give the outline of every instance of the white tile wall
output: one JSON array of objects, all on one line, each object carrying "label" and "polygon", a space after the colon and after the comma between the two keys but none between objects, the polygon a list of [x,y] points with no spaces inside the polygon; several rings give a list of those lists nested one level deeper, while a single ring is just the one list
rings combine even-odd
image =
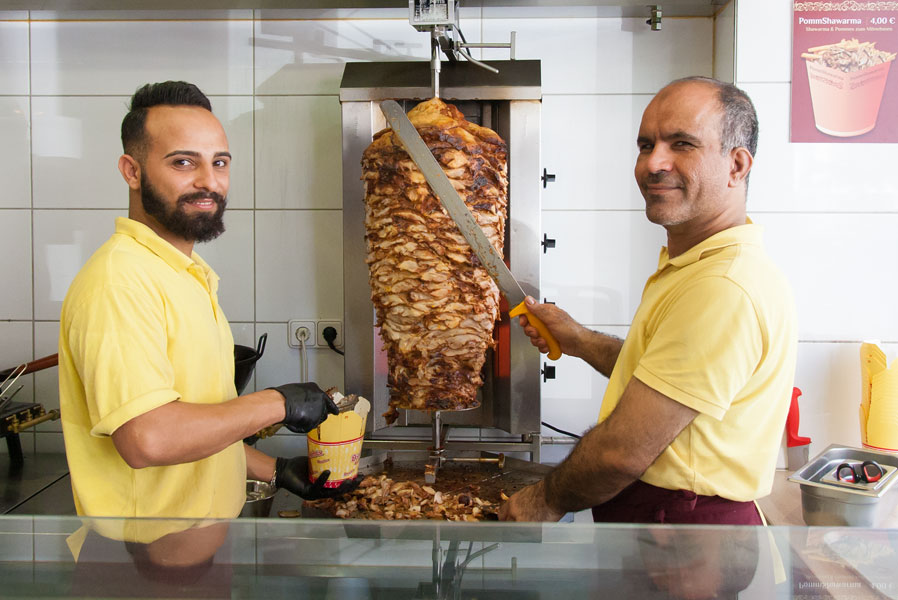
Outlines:
[{"label": "white tile wall", "polygon": [[3,189],[0,193],[0,208],[30,208],[31,204],[30,137],[29,115],[30,113],[28,97],[0,97],[0,139],[4,140],[0,148],[0,179],[3,183]]},{"label": "white tile wall", "polygon": [[196,84],[207,94],[252,94],[252,21],[67,21],[31,22],[32,93],[39,95],[130,95],[140,86],[150,81],[185,80]]},{"label": "white tile wall", "polygon": [[337,210],[304,210],[300,211],[256,211],[256,320],[270,322],[313,317],[335,317],[342,320],[343,308],[342,258],[342,213]]},{"label": "white tile wall", "polygon": [[736,13],[736,76],[739,83],[790,81],[791,69],[792,3],[775,0],[737,0]]},{"label": "white tile wall", "polygon": [[0,295],[0,319],[27,320],[32,319],[32,282],[31,265],[32,233],[32,215],[30,210],[4,209],[0,211],[0,250],[6,259],[7,265],[4,275],[3,291]]},{"label": "white tile wall", "polygon": [[[538,59],[542,61],[542,85],[544,94],[652,94],[672,79],[692,75],[710,75],[712,70],[712,20],[707,18],[687,19],[673,19],[665,22],[662,31],[651,32],[644,19],[561,18],[553,19],[504,18],[490,19],[490,9],[484,9],[483,39],[487,41],[507,41],[511,31],[516,31],[516,59]],[[507,50],[483,50],[484,60],[508,58]]]},{"label": "white tile wall", "polygon": [[82,265],[114,232],[114,219],[118,216],[126,216],[127,210],[34,210],[34,269],[35,319],[40,320],[58,320],[64,297],[68,287]]},{"label": "white tile wall", "polygon": [[423,60],[430,57],[430,39],[409,27],[407,19],[377,20],[292,20],[256,21],[255,26],[255,77],[256,93],[262,95],[291,94],[297,95],[338,94],[344,62]]},{"label": "white tile wall", "polygon": [[220,276],[219,294],[219,302],[229,321],[253,321],[255,317],[254,300],[254,220],[253,210],[229,210],[225,212],[226,231],[218,238],[208,243],[195,245],[195,250],[213,269]]},{"label": "white tile wall", "polygon": [[542,195],[543,210],[591,210],[632,209],[643,210],[644,202],[634,182],[633,169],[637,155],[636,138],[643,111],[651,99],[651,94],[591,95],[554,95],[544,97],[542,108],[542,162],[549,172],[557,174],[555,182],[548,184]]},{"label": "white tile wall", "polygon": [[556,239],[556,246],[541,256],[541,295],[564,308],[577,320],[586,324],[628,325],[639,303],[646,279],[657,269],[659,249],[667,242],[663,228],[649,223],[642,211],[542,211],[543,229],[549,237]]},{"label": "white tile wall", "polygon": [[32,143],[33,177],[33,199],[35,208],[89,208],[128,209],[128,189],[117,167],[118,158],[122,153],[120,138],[120,124],[127,111],[128,97],[65,97],[54,96],[32,98],[33,139]]},{"label": "white tile wall", "polygon": [[898,254],[898,240],[894,233],[898,224],[898,213],[866,214],[768,214],[756,216],[755,222],[763,223],[766,229],[766,239],[771,252],[786,273],[794,289],[799,318],[799,335],[802,340],[825,341],[858,341],[866,339],[898,340],[898,313],[894,299],[898,296],[898,282],[895,277],[895,258]]},{"label": "white tile wall", "polygon": [[255,124],[256,132],[256,208],[342,208],[342,182],[341,121],[339,99],[334,96],[266,96],[256,98]]},{"label": "white tile wall", "polygon": [[222,124],[228,138],[229,148],[233,158],[230,164],[230,185],[228,197],[228,209],[254,209],[254,130],[253,99],[248,96],[211,96],[210,100],[215,114]]},{"label": "white tile wall", "polygon": [[[28,68],[29,64],[28,41],[28,23],[24,21],[7,21],[0,19],[0,94],[9,95],[27,95],[29,91],[29,83]],[[8,14],[9,19],[15,18],[16,15]]]}]

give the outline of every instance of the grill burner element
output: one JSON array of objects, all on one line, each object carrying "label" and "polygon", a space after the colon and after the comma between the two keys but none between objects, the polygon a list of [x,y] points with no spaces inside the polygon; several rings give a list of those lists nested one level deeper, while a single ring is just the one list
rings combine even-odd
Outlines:
[{"label": "grill burner element", "polygon": [[22,389],[21,385],[10,394],[10,390],[22,375],[58,365],[58,355],[55,354],[0,372],[0,437],[6,437],[11,470],[18,470],[23,466],[24,458],[18,432],[49,420],[55,420],[60,418],[60,410],[51,410],[48,414],[40,404],[11,402],[12,398]]},{"label": "grill burner element", "polygon": [[28,403],[8,402],[0,411],[0,437],[5,437],[10,458],[10,467],[17,468],[22,466],[24,459],[20,440],[18,434],[23,430],[34,426],[45,421],[58,419],[60,415],[59,410],[52,410],[47,414],[42,405],[35,403]]}]

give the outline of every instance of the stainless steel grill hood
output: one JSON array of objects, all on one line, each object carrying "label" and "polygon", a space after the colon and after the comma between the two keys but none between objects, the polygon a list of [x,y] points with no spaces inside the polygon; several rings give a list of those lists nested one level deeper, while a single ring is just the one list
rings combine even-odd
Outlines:
[{"label": "stainless steel grill hood", "polygon": [[[126,11],[135,11],[133,18],[155,18],[147,12],[162,10],[175,12],[220,11],[245,9],[282,10],[319,9],[323,10],[396,8],[408,12],[408,0],[193,0],[187,8],[182,0],[7,0],[1,10],[68,11],[113,11],[117,14]],[[592,9],[589,16],[598,17],[636,17],[649,16],[651,3],[641,0],[465,0],[463,8],[494,7],[584,7]],[[668,0],[654,3],[662,6],[665,17],[712,17],[731,0]]]}]

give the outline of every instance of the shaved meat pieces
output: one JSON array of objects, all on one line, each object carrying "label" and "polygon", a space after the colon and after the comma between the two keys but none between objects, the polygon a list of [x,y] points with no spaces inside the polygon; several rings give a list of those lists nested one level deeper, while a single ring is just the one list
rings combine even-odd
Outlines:
[{"label": "shaved meat pieces", "polygon": [[[493,329],[499,314],[499,291],[458,230],[391,129],[385,129],[377,134],[361,159],[365,184],[367,258],[374,306],[389,365],[390,409],[385,415],[390,423],[398,416],[396,409],[459,410],[478,407],[477,391],[482,384],[481,372],[488,349],[494,346]],[[415,106],[408,116],[493,244],[501,253],[504,242],[508,186],[506,144],[494,131],[466,121],[458,109],[435,98]]]},{"label": "shaved meat pieces", "polygon": [[453,521],[473,521],[492,520],[497,518],[499,506],[474,495],[477,486],[471,485],[469,490],[455,493],[437,490],[430,486],[422,486],[412,481],[395,482],[383,474],[377,477],[367,476],[355,491],[338,499],[331,498],[305,502],[338,518],[370,520],[410,520],[431,519]]}]

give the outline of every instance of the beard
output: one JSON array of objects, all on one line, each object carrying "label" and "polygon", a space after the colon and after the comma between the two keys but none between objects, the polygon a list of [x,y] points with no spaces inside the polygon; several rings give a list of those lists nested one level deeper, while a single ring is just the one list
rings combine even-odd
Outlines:
[{"label": "beard", "polygon": [[[225,231],[223,216],[227,202],[226,198],[215,192],[197,192],[180,196],[172,209],[168,210],[165,202],[146,178],[144,173],[141,173],[141,202],[146,213],[154,218],[166,229],[173,234],[187,241],[201,243],[210,241],[216,238]],[[204,213],[190,214],[183,208],[186,204],[201,199],[212,199],[216,204],[216,209],[214,213]]]}]

